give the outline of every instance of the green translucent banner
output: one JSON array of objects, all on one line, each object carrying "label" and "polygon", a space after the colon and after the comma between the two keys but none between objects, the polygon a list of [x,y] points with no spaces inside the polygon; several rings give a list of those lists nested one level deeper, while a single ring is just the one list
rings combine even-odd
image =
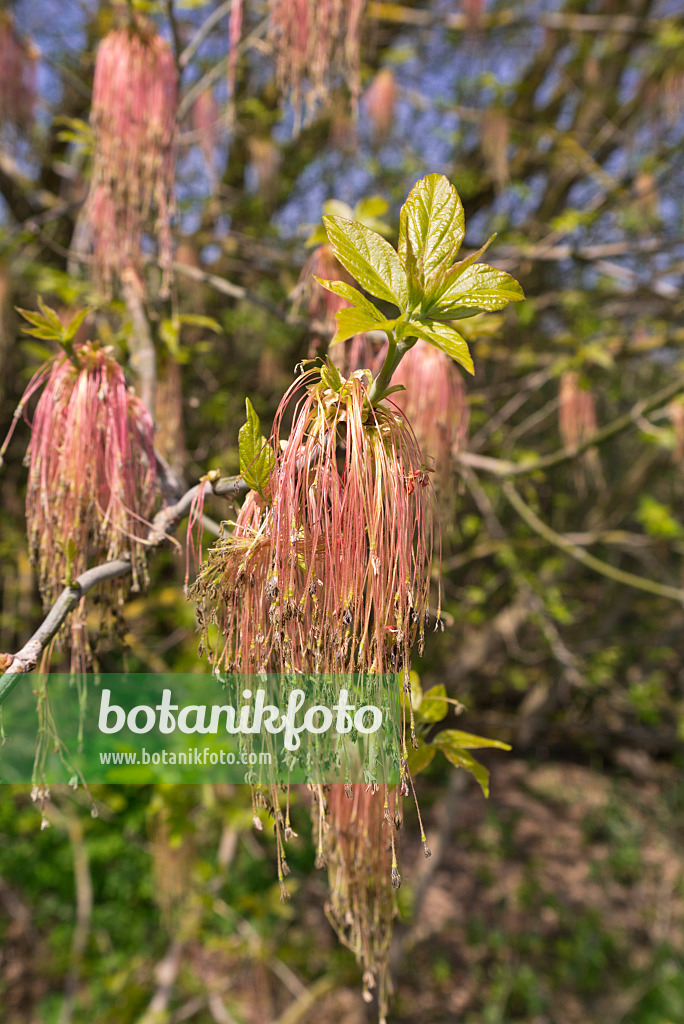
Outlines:
[{"label": "green translucent banner", "polygon": [[401,716],[400,684],[398,675],[319,675],[107,674],[80,676],[35,673],[24,676],[2,709],[0,751],[0,783],[70,784],[228,783],[397,783],[399,778]]}]

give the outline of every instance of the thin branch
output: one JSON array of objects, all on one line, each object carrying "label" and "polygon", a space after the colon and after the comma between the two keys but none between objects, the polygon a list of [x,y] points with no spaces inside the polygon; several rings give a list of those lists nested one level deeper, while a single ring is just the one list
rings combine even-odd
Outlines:
[{"label": "thin branch", "polygon": [[191,265],[175,261],[172,266],[175,271],[191,279],[208,285],[218,292],[239,300],[247,300],[265,309],[284,322],[299,326],[305,326],[314,331],[318,328],[325,330],[324,325],[317,322],[293,315],[283,308],[249,290],[226,279],[210,273]]},{"label": "thin branch", "polygon": [[68,834],[72,849],[74,880],[76,899],[76,918],[71,947],[70,965],[65,988],[64,999],[59,1018],[59,1024],[72,1024],[79,982],[91,927],[93,904],[93,887],[88,854],[80,818],[70,815],[60,815]]},{"label": "thin branch", "polygon": [[173,4],[173,0],[166,0],[166,9],[173,41],[174,56],[179,82],[182,76],[183,66],[181,62],[182,45],[181,42],[180,31]]},{"label": "thin branch", "polygon": [[124,299],[133,327],[131,338],[131,365],[138,378],[140,397],[153,419],[155,412],[155,399],[157,379],[156,352],[143,302],[143,292],[139,279],[132,269],[126,268],[121,275],[121,283]]},{"label": "thin branch", "polygon": [[497,247],[497,254],[506,259],[517,257],[518,259],[546,261],[560,261],[573,258],[589,262],[602,259],[638,253],[658,253],[684,244],[684,237],[662,237],[633,239],[581,247],[575,247],[569,244],[560,244],[549,246],[544,242],[529,246],[521,246],[501,245]]},{"label": "thin branch", "polygon": [[639,419],[649,412],[673,398],[684,390],[684,378],[678,377],[673,382],[651,396],[636,403],[630,411],[620,416],[570,451],[563,449],[534,460],[518,463],[468,452],[461,453],[457,458],[463,465],[482,470],[503,478],[521,476],[549,469],[575,459],[586,451],[611,439],[633,426],[638,426]]},{"label": "thin branch", "polygon": [[337,983],[334,977],[326,974],[316,980],[298,997],[292,1002],[278,1018],[275,1024],[298,1024],[316,1005],[322,998],[337,987]]},{"label": "thin branch", "polygon": [[182,69],[191,61],[198,49],[214,27],[224,16],[228,14],[232,6],[232,0],[227,0],[213,11],[198,30],[195,35],[187,46],[181,53],[179,59],[179,64]]},{"label": "thin branch", "polygon": [[[513,5],[495,13],[482,15],[478,21],[482,28],[541,26],[550,30],[594,33],[605,32],[629,34],[656,33],[668,24],[668,19],[642,18],[635,14],[589,14],[569,12],[540,12],[533,15],[526,15]],[[437,17],[429,10],[414,8],[386,2],[371,2],[368,7],[369,17],[406,26],[429,27],[441,25],[450,30],[468,31],[473,23],[467,14],[460,13],[450,13]]]},{"label": "thin branch", "polygon": [[183,961],[183,942],[176,937],[169,946],[165,955],[155,968],[157,987],[148,1008],[140,1019],[138,1024],[155,1024],[166,1019],[169,1005],[172,998],[174,989]]},{"label": "thin branch", "polygon": [[[5,702],[21,679],[22,674],[34,670],[44,650],[57,633],[69,614],[90,590],[107,581],[128,575],[131,571],[131,562],[127,559],[118,559],[94,567],[81,574],[71,585],[66,586],[49,611],[45,619],[20,651],[12,657],[11,663],[0,679],[0,706]],[[143,544],[149,548],[159,547],[169,539],[182,520],[188,515],[200,484],[189,489],[177,503],[163,507],[155,516]],[[248,489],[241,477],[229,477],[220,479],[212,487],[213,493],[224,496],[244,494]]]},{"label": "thin branch", "polygon": [[684,589],[663,584],[619,569],[597,558],[548,526],[536,514],[524,501],[510,481],[506,481],[502,488],[504,494],[513,507],[530,528],[550,544],[558,548],[587,567],[614,581],[651,594],[673,600],[684,606]]},{"label": "thin branch", "polygon": [[[180,122],[186,116],[198,96],[220,79],[227,69],[230,56],[226,55],[198,81],[191,86],[180,101],[177,117]],[[264,18],[240,43],[237,48],[237,52],[241,53],[248,49],[252,43],[267,33],[269,18]]]},{"label": "thin branch", "polygon": [[525,386],[516,391],[506,404],[494,415],[489,418],[484,425],[471,440],[470,445],[471,449],[476,449],[520,409],[528,400],[534,394],[553,376],[554,371],[552,367],[547,367],[530,376]]}]

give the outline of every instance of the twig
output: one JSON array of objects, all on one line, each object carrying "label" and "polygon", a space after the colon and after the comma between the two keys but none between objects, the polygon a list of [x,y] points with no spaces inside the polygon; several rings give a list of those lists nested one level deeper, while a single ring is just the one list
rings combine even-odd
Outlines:
[{"label": "twig", "polygon": [[[226,55],[198,81],[191,86],[180,102],[177,117],[180,122],[186,116],[198,96],[213,85],[227,70],[229,57]],[[256,40],[265,34],[267,30],[269,19],[265,17],[248,36],[244,37],[237,48],[237,53],[242,53]]]},{"label": "twig", "polygon": [[179,82],[182,76],[183,66],[181,63],[181,56],[182,48],[179,28],[173,5],[173,0],[166,0],[166,9],[173,41],[174,55]]},{"label": "twig", "polygon": [[390,973],[395,979],[401,968],[402,963],[409,950],[427,937],[419,927],[419,917],[426,898],[448,851],[458,815],[458,809],[467,785],[467,775],[463,772],[451,772],[449,779],[449,784],[446,795],[441,804],[439,822],[436,834],[430,828],[430,845],[432,853],[431,857],[422,863],[421,870],[417,871],[414,883],[411,920],[402,928],[396,929],[392,942],[390,957]]},{"label": "twig", "polygon": [[573,460],[589,449],[597,446],[623,432],[630,427],[637,425],[639,418],[673,398],[684,390],[684,378],[679,377],[673,382],[651,396],[636,403],[630,411],[617,418],[569,452],[564,449],[534,460],[519,463],[466,452],[461,453],[457,458],[461,463],[474,469],[480,469],[499,477],[515,477],[546,470]]},{"label": "twig", "polygon": [[173,270],[193,280],[207,284],[215,290],[236,299],[250,301],[260,306],[285,322],[300,326],[305,326],[315,328],[316,324],[306,319],[291,315],[288,311],[253,292],[224,278],[207,272],[197,267],[185,263],[173,262]]},{"label": "twig", "polygon": [[125,303],[132,322],[133,330],[131,337],[131,364],[138,378],[140,398],[146,406],[150,414],[154,418],[157,375],[155,348],[143,302],[143,294],[140,282],[132,269],[126,268],[121,275],[121,285]]},{"label": "twig", "polygon": [[[511,561],[510,568],[512,580],[536,617],[540,629],[552,654],[562,668],[562,676],[556,679],[548,695],[548,701],[554,701],[559,698],[561,685],[566,682],[576,686],[583,682],[578,660],[565,643],[544,602],[522,569],[514,550],[510,548],[509,553]],[[467,472],[466,477],[468,487],[493,537],[502,540],[506,539],[506,534],[489,498],[474,474]],[[515,632],[506,640],[507,648],[515,638]],[[518,658],[522,654],[516,639]]]},{"label": "twig", "polygon": [[482,442],[489,437],[524,405],[529,398],[551,379],[554,371],[552,367],[547,367],[530,376],[525,386],[515,393],[496,414],[490,417],[484,425],[471,440],[470,447],[475,450],[481,446]]},{"label": "twig", "polygon": [[[620,34],[656,33],[668,24],[667,19],[643,18],[635,14],[589,14],[570,12],[541,12],[527,16],[514,6],[491,14],[483,14],[478,21],[482,28],[538,26],[553,30],[594,33],[605,32]],[[369,16],[378,20],[401,24],[405,26],[431,27],[435,25],[441,25],[450,30],[470,30],[472,22],[468,15],[461,13],[450,13],[437,17],[431,11],[385,2],[370,2],[368,9]]]},{"label": "twig", "polygon": [[277,1020],[274,1024],[298,1024],[321,998],[336,988],[336,980],[328,974],[318,979],[298,997],[293,1001]]},{"label": "twig", "polygon": [[189,63],[202,43],[206,38],[214,27],[230,10],[232,6],[232,0],[227,0],[213,11],[198,30],[195,35],[187,46],[181,53],[179,59],[179,64],[182,69]]},{"label": "twig", "polygon": [[86,949],[91,926],[93,906],[93,890],[88,853],[84,838],[81,821],[77,816],[63,815],[63,823],[68,833],[73,855],[73,867],[76,898],[76,919],[72,941],[69,971],[67,977],[63,1004],[59,1018],[59,1024],[72,1024],[76,996],[83,959]]},{"label": "twig", "polygon": [[584,549],[574,544],[566,537],[558,533],[541,520],[531,508],[526,504],[510,481],[506,481],[502,486],[503,493],[524,521],[542,538],[589,568],[614,581],[651,594],[673,600],[684,605],[684,589],[662,584],[655,581],[617,568],[595,557]]},{"label": "twig", "polygon": [[519,246],[501,245],[497,247],[497,255],[507,259],[514,257],[520,259],[546,261],[560,261],[573,258],[589,262],[624,255],[632,255],[636,253],[655,253],[684,244],[684,237],[679,236],[670,238],[664,237],[656,237],[600,244],[582,247],[574,247],[569,244],[548,245],[544,243],[530,246]]},{"label": "twig", "polygon": [[[88,569],[62,591],[42,623],[21,650],[13,656],[10,666],[0,678],[0,706],[5,702],[21,678],[22,674],[34,669],[44,650],[57,633],[69,614],[89,591],[106,581],[128,575],[131,571],[131,562],[127,559],[118,559]],[[153,548],[160,546],[169,539],[179,524],[188,514],[200,485],[195,485],[176,503],[162,508],[154,518],[144,542],[146,547]],[[240,476],[219,479],[211,488],[215,494],[227,496],[247,493],[248,488]]]},{"label": "twig", "polygon": [[170,945],[163,959],[157,964],[156,971],[158,986],[147,1009],[137,1024],[157,1024],[166,1019],[168,1008],[182,963],[183,943],[175,938]]}]

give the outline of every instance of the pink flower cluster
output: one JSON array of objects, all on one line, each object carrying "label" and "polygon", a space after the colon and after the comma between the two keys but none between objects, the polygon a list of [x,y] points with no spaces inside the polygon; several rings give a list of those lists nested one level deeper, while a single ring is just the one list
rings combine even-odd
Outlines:
[{"label": "pink flower cluster", "polygon": [[95,153],[90,195],[87,208],[92,240],[95,279],[106,290],[111,289],[113,279],[129,266],[138,271],[141,267],[143,238],[147,233],[156,240],[160,265],[166,282],[169,275],[172,257],[170,222],[174,208],[175,138],[178,91],[177,74],[172,52],[160,36],[139,24],[110,32],[100,43],[96,58],[91,119],[95,135]]},{"label": "pink flower cluster", "polygon": [[394,823],[392,819],[392,807],[399,797],[359,785],[355,786],[347,793],[343,785],[332,785],[327,795],[314,804],[314,829],[320,825],[323,853],[328,869],[330,898],[326,906],[326,914],[341,942],[354,952],[363,971],[364,999],[372,1001],[372,989],[377,989],[380,1023],[385,1020],[390,983],[388,964],[393,919],[396,913],[396,903],[393,887],[396,883],[396,860],[394,852]]},{"label": "pink flower cluster", "polygon": [[359,94],[359,60],[361,20],[366,0],[269,0],[270,12],[270,37],[275,55],[277,81],[281,92],[289,97],[298,120],[303,100],[309,113],[326,97],[337,75],[345,75],[355,105]]},{"label": "pink flower cluster", "polygon": [[[393,673],[408,669],[411,647],[422,644],[428,608],[433,539],[431,484],[415,437],[400,411],[383,405],[373,409],[366,400],[367,375],[354,374],[336,391],[316,374],[290,388],[277,413],[272,440],[276,461],[266,499],[250,492],[239,514],[233,533],[220,539],[209,554],[195,587],[197,596],[208,600],[221,634],[214,662],[227,671],[348,672]],[[289,439],[279,442],[285,413],[293,397],[298,397]]]},{"label": "pink flower cluster", "polygon": [[453,360],[428,342],[419,339],[403,358],[393,376],[392,384],[404,384],[406,390],[395,393],[393,400],[404,412],[414,431],[423,453],[435,460],[438,480],[444,482],[449,478],[455,456],[464,449],[468,435],[469,412],[462,377]]},{"label": "pink flower cluster", "polygon": [[[132,566],[132,585],[135,590],[146,582],[146,558],[140,540],[146,532],[157,494],[157,473],[153,447],[153,425],[147,409],[127,387],[121,368],[107,350],[91,342],[76,347],[73,357],[55,357],[35,375],[26,392],[23,402],[42,387],[32,424],[32,434],[28,454],[27,526],[31,560],[37,566],[40,590],[46,607],[52,604],[68,579],[80,575],[87,567],[110,559],[129,558]],[[86,668],[89,652],[83,604],[71,615],[72,667]],[[100,591],[103,611],[114,609],[122,600],[131,580],[110,582]]]}]

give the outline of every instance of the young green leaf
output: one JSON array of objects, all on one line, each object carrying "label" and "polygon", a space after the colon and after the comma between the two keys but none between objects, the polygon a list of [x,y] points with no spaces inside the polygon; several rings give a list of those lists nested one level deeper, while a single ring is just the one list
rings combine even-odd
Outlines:
[{"label": "young green leaf", "polygon": [[443,351],[461,365],[470,373],[474,374],[474,365],[467,344],[462,336],[451,327],[438,321],[429,320],[425,322],[408,321],[402,324],[400,329],[403,337],[409,337],[414,336],[427,341]]},{"label": "young green leaf", "polygon": [[73,341],[78,331],[86,317],[89,313],[90,309],[86,308],[74,314],[74,316],[63,329],[63,335],[62,340],[68,342]]},{"label": "young green leaf", "polygon": [[396,320],[389,320],[382,319],[378,321],[375,315],[378,311],[374,309],[373,316],[364,308],[356,307],[344,307],[334,315],[338,325],[336,333],[330,344],[334,344],[344,341],[357,334],[372,330],[392,331],[396,324]]},{"label": "young green leaf", "polygon": [[39,308],[47,323],[57,332],[61,335],[63,331],[63,324],[58,314],[41,299],[40,295],[37,300]]},{"label": "young green leaf", "polygon": [[402,208],[400,218],[399,253],[408,269],[416,268],[420,282],[425,285],[430,275],[453,262],[462,242],[464,234],[464,210],[456,190],[443,174],[430,174],[415,184]]},{"label": "young green leaf", "polygon": [[438,684],[426,691],[417,714],[417,718],[423,722],[433,723],[441,721],[447,714],[448,710],[448,706],[446,690],[444,684]]},{"label": "young green leaf", "polygon": [[444,743],[466,749],[491,747],[509,751],[512,749],[510,745],[502,741],[490,739],[458,730],[442,730],[435,739],[435,744],[440,740],[440,745]]},{"label": "young green leaf", "polygon": [[340,392],[342,385],[342,378],[336,365],[329,360],[321,368],[321,379],[325,386],[337,393]]},{"label": "young green leaf", "polygon": [[478,261],[496,237],[495,232],[480,249],[452,266],[446,265],[432,275],[426,284],[421,307],[424,315],[434,315],[444,319],[455,319],[474,314],[462,312],[459,317],[457,308],[450,310],[448,316],[443,313],[433,312],[433,308],[448,291],[457,279],[472,265]]},{"label": "young green leaf", "polygon": [[417,748],[409,748],[408,759],[409,770],[412,776],[414,776],[425,770],[432,761],[436,753],[435,748],[418,738],[417,742],[418,744]]},{"label": "young green leaf", "polygon": [[325,216],[324,222],[331,246],[337,259],[356,279],[365,290],[376,297],[392,303],[405,311],[408,301],[408,288],[406,272],[395,250],[378,234],[360,223],[335,216]]},{"label": "young green leaf", "polygon": [[458,767],[463,768],[475,777],[481,788],[485,797],[489,797],[489,779],[490,775],[489,770],[465,750],[458,747],[447,744],[437,743],[437,740],[445,733],[441,733],[432,742],[439,747],[451,763]]},{"label": "young green leaf", "polygon": [[437,303],[432,308],[429,315],[444,318],[451,307],[465,306],[490,311],[502,309],[511,301],[521,301],[526,296],[518,282],[508,274],[486,264],[473,264],[461,272],[457,266],[451,270],[459,272],[455,278],[447,281]]},{"label": "young green leaf", "polygon": [[266,438],[261,433],[260,420],[249,399],[246,397],[246,407],[247,421],[240,429],[238,433],[238,445],[240,465],[240,472],[246,483],[251,489],[257,491],[263,498],[267,495],[270,477],[275,465],[275,458]]},{"label": "young green leaf", "polygon": [[224,333],[221,325],[216,319],[204,315],[187,313],[183,313],[178,316],[179,323],[206,328],[216,334],[220,334]]},{"label": "young green leaf", "polygon": [[329,281],[315,276],[315,280],[324,288],[329,291],[350,302],[353,306],[360,307],[366,311],[370,315],[375,317],[378,323],[382,322],[386,319],[384,314],[357,289],[345,282],[341,281]]}]

